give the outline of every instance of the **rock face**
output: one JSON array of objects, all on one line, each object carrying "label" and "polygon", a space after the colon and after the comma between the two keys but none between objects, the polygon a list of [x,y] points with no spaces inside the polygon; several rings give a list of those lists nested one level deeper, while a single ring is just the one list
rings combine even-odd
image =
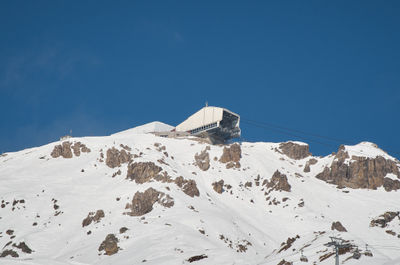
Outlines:
[{"label": "rock face", "polygon": [[181,177],[177,177],[174,182],[175,182],[176,185],[181,188],[184,193],[191,197],[197,196],[197,198],[200,194],[195,181],[193,180],[187,180],[180,176]]},{"label": "rock face", "polygon": [[82,227],[84,227],[90,225],[92,222],[97,223],[103,218],[105,217],[104,211],[102,210],[97,210],[96,213],[92,212],[90,212],[86,218],[82,221]]},{"label": "rock face", "polygon": [[371,228],[372,227],[377,226],[382,228],[386,227],[388,223],[389,223],[396,217],[398,217],[400,221],[400,212],[394,212],[388,211],[381,215],[377,219],[373,219],[370,223]]},{"label": "rock face", "polygon": [[64,158],[72,158],[71,145],[71,143],[69,142],[63,142],[62,145],[56,145],[53,150],[51,154],[52,157],[55,158],[62,156]]},{"label": "rock face", "polygon": [[277,170],[276,170],[272,177],[270,181],[266,181],[262,184],[265,185],[269,189],[268,193],[274,190],[277,191],[285,191],[290,192],[291,190],[291,186],[288,182],[287,176],[286,175],[281,173]]},{"label": "rock face", "polygon": [[1,258],[4,257],[10,256],[15,258],[19,257],[18,253],[13,250],[10,250],[6,249],[2,252],[1,252],[0,256]]},{"label": "rock face", "polygon": [[307,161],[303,171],[306,173],[310,172],[310,166],[315,164],[319,161],[313,158],[312,158]]},{"label": "rock face", "polygon": [[113,147],[109,149],[108,148],[106,155],[106,165],[111,168],[113,168],[121,166],[121,164],[129,162],[131,158],[131,154],[124,150],[124,149],[120,151],[114,147]]},{"label": "rock face", "polygon": [[85,153],[89,153],[91,151],[90,149],[85,146],[87,145],[85,145],[80,142],[75,142],[73,146],[72,144],[72,149],[74,153],[75,156],[80,156],[81,152]]},{"label": "rock face", "polygon": [[302,159],[307,157],[311,155],[311,154],[309,151],[309,146],[307,145],[302,145],[295,143],[288,141],[290,142],[280,143],[279,147],[283,154],[284,154],[290,158],[298,160],[298,159]]},{"label": "rock face", "polygon": [[100,245],[98,249],[98,251],[102,251],[104,250],[106,255],[112,255],[118,252],[119,249],[118,244],[119,241],[114,234],[108,234],[105,239]]},{"label": "rock face", "polygon": [[217,193],[221,194],[224,190],[223,188],[224,184],[224,180],[220,180],[220,181],[212,183],[213,188]]},{"label": "rock face", "polygon": [[337,222],[333,222],[331,226],[331,230],[336,230],[340,232],[347,232],[346,228],[338,221]]},{"label": "rock face", "polygon": [[209,150],[209,146],[207,150],[207,148],[204,150],[199,154],[196,153],[195,158],[196,165],[197,165],[201,170],[206,171],[210,168],[210,162],[209,153],[206,151]]},{"label": "rock face", "polygon": [[381,156],[377,156],[376,158],[371,158],[352,156],[350,161],[346,160],[348,157],[348,153],[344,151],[344,147],[340,147],[336,156],[330,167],[326,167],[323,172],[319,173],[316,177],[329,183],[338,185],[339,188],[346,187],[357,189],[359,188],[364,189],[376,189],[379,187],[383,186],[386,191],[388,191],[400,189],[400,180],[394,180],[385,177],[389,172],[400,178],[400,173],[397,165],[395,161],[389,160]]},{"label": "rock face", "polygon": [[88,153],[91,151],[90,149],[80,142],[76,142],[72,145],[73,144],[67,141],[65,142],[64,142],[60,145],[56,145],[53,150],[51,154],[52,157],[55,158],[62,156],[64,158],[71,158],[73,157],[72,152],[72,150],[75,156],[80,156],[81,152]]},{"label": "rock face", "polygon": [[127,204],[126,209],[130,209],[130,212],[125,213],[131,216],[139,216],[143,215],[152,211],[153,205],[157,202],[161,205],[168,208],[172,207],[174,204],[173,198],[166,194],[158,191],[152,188],[148,188],[145,192],[136,192],[132,200],[132,204]]},{"label": "rock face", "polygon": [[238,143],[234,143],[236,144],[233,144],[228,147],[224,147],[222,156],[220,157],[219,161],[222,163],[227,163],[226,167],[229,168],[235,167],[238,168],[240,167],[240,161],[239,163],[241,156],[241,148],[239,144]]},{"label": "rock face", "polygon": [[156,165],[152,162],[134,162],[136,163],[131,163],[128,165],[127,178],[127,179],[134,180],[137,184],[142,184],[149,181],[154,178],[161,172],[162,168]]}]

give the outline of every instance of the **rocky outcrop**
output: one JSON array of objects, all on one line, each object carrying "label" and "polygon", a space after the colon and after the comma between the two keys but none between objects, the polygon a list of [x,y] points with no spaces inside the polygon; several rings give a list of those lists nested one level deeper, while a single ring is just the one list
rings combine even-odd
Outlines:
[{"label": "rocky outcrop", "polygon": [[20,242],[18,245],[14,243],[12,246],[19,249],[23,252],[29,254],[31,254],[33,251],[27,246],[25,242]]},{"label": "rocky outcrop", "polygon": [[56,145],[53,150],[51,154],[52,157],[55,158],[62,156],[64,158],[72,158],[71,143],[67,141],[65,142],[64,142],[60,145]]},{"label": "rocky outcrop", "polygon": [[234,167],[239,168],[240,166],[241,153],[241,149],[240,144],[236,143],[231,145],[228,147],[224,147],[222,156],[220,157],[219,161],[222,163],[226,163],[227,165],[226,164],[227,169]]},{"label": "rocky outcrop", "polygon": [[331,230],[335,230],[341,232],[347,232],[347,229],[338,221],[334,222],[333,222],[331,226]]},{"label": "rocky outcrop", "polygon": [[120,151],[114,147],[111,148],[106,151],[106,165],[111,168],[113,168],[121,166],[121,164],[129,162],[131,158],[131,154],[124,149],[123,149]]},{"label": "rocky outcrop", "polygon": [[381,156],[371,158],[352,156],[351,160],[346,158],[349,158],[348,154],[343,147],[340,147],[338,152],[330,167],[326,167],[323,172],[319,173],[316,177],[329,183],[338,185],[339,188],[347,187],[357,189],[359,188],[364,189],[376,189],[379,187],[383,186],[386,191],[388,191],[400,189],[400,180],[394,180],[385,177],[389,172],[400,178],[400,173],[396,162],[385,158]]},{"label": "rocky outcrop", "polygon": [[289,249],[296,240],[300,238],[300,236],[298,235],[294,236],[296,237],[291,238],[287,238],[286,242],[281,243],[281,247],[279,251],[277,252],[279,253],[283,251],[285,251]]},{"label": "rocky outcrop", "polygon": [[209,146],[199,154],[196,153],[195,156],[195,163],[201,170],[206,171],[210,168],[210,162],[209,153],[206,151],[211,149],[210,148]]},{"label": "rocky outcrop", "polygon": [[263,186],[264,185],[269,189],[268,192],[269,193],[274,190],[277,191],[285,191],[290,192],[291,190],[291,186],[288,182],[287,176],[286,175],[279,172],[279,170],[276,170],[272,177],[270,181],[266,180],[263,182]]},{"label": "rocky outcrop", "polygon": [[5,250],[1,252],[0,257],[1,258],[9,256],[16,258],[19,257],[18,253],[13,250],[5,249]]},{"label": "rocky outcrop", "polygon": [[148,188],[145,192],[136,192],[132,200],[131,204],[126,204],[126,209],[130,209],[130,212],[125,213],[131,216],[140,216],[148,213],[152,211],[153,206],[156,202],[165,207],[169,208],[173,206],[174,202],[173,198],[166,194],[162,192],[156,190],[152,188]]},{"label": "rocky outcrop", "polygon": [[67,141],[59,145],[54,146],[53,150],[50,155],[54,158],[60,157],[60,156],[64,158],[71,158],[73,157],[72,150],[75,156],[80,156],[81,152],[85,153],[89,153],[91,150],[85,145],[80,142],[75,142],[72,146],[72,143]]},{"label": "rocky outcrop", "polygon": [[100,245],[98,249],[98,251],[104,251],[105,253],[105,255],[112,255],[117,253],[119,249],[118,244],[119,241],[117,237],[113,234],[108,234],[105,239]]},{"label": "rocky outcrop", "polygon": [[201,255],[199,255],[193,256],[186,260],[189,262],[190,263],[203,259],[208,257],[207,255],[203,254]]},{"label": "rocky outcrop", "polygon": [[72,149],[73,151],[75,156],[80,156],[81,152],[85,153],[89,153],[91,150],[87,147],[85,146],[87,145],[80,143],[82,142],[76,142],[72,145]]},{"label": "rocky outcrop", "polygon": [[303,171],[306,173],[310,172],[310,166],[315,164],[319,161],[314,158],[312,158],[307,161]]},{"label": "rocky outcrop", "polygon": [[197,196],[198,197],[200,193],[199,192],[196,182],[193,180],[187,180],[180,176],[181,177],[177,177],[174,182],[175,182],[176,185],[181,188],[184,193],[191,197]]},{"label": "rocky outcrop", "polygon": [[97,210],[96,213],[92,212],[89,212],[88,216],[82,221],[82,227],[84,227],[90,225],[93,221],[93,223],[97,223],[100,222],[101,219],[105,217],[104,211],[102,210]]},{"label": "rocky outcrop", "polygon": [[127,179],[134,180],[137,184],[142,184],[149,181],[157,176],[162,170],[162,168],[156,165],[152,162],[134,162],[136,163],[131,163],[128,165],[127,178]]},{"label": "rocky outcrop", "polygon": [[213,188],[217,193],[221,194],[224,190],[223,188],[224,184],[224,180],[221,179],[220,181],[212,183]]},{"label": "rocky outcrop", "polygon": [[374,219],[370,222],[370,226],[373,227],[375,226],[383,228],[388,226],[386,225],[398,216],[399,221],[400,219],[400,212],[396,212],[388,211],[386,212],[378,217],[379,218]]},{"label": "rocky outcrop", "polygon": [[280,143],[279,148],[283,154],[284,154],[290,158],[298,160],[301,159],[303,159],[311,155],[311,153],[309,151],[309,146],[305,144],[299,144],[295,143],[288,141],[290,142]]}]

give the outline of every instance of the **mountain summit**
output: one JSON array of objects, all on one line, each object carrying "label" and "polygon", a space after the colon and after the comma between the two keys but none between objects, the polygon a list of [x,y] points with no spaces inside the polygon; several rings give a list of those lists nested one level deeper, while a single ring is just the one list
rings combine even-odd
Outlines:
[{"label": "mountain summit", "polygon": [[334,248],[325,245],[334,237],[340,237],[348,246],[339,250],[340,264],[400,264],[400,206],[400,162],[372,143],[363,142],[354,146],[340,146],[338,152],[324,157],[312,156],[306,143],[290,141],[282,143],[246,142],[227,145],[210,145],[195,137],[168,138],[158,137],[150,132],[167,131],[174,127],[158,122],[154,122],[108,136],[73,138],[0,156],[0,264],[55,264],[59,265],[76,264],[264,264],[334,264]]}]

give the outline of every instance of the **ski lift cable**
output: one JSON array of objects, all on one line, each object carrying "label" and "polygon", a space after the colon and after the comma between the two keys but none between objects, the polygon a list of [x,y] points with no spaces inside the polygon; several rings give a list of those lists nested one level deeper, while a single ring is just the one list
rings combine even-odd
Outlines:
[{"label": "ski lift cable", "polygon": [[247,121],[243,121],[243,123],[244,123],[258,127],[262,128],[267,129],[291,136],[296,137],[303,140],[312,142],[329,147],[335,147],[334,145],[325,143],[320,141],[304,137],[290,132],[287,132],[283,130],[274,128],[257,123]]},{"label": "ski lift cable", "polygon": [[260,124],[271,127],[293,132],[311,136],[323,139],[328,140],[342,144],[341,143],[349,142],[348,140],[340,139],[313,133],[303,131],[286,127],[273,124],[265,122],[261,122],[248,119],[244,118],[241,118],[241,121],[246,121]]},{"label": "ski lift cable", "polygon": [[[349,143],[352,141],[341,139],[335,138],[318,134],[306,132],[298,130],[271,124],[263,122],[256,121],[243,118],[240,119],[243,123],[266,129],[268,129],[274,131],[301,139],[312,142],[322,145],[330,147],[336,147],[335,145],[320,141],[312,139],[310,137],[315,137],[327,140],[341,144],[345,143]],[[400,155],[400,152],[395,152],[392,150],[388,150],[388,152],[398,155]],[[303,136],[298,135],[298,134],[302,134],[308,136],[310,136],[308,138]],[[363,154],[359,152],[355,152],[361,154]]]}]

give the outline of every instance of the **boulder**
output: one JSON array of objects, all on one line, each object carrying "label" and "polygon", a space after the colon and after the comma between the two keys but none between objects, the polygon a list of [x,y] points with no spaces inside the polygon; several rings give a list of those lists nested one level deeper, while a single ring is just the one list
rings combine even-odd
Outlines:
[{"label": "boulder", "polygon": [[234,144],[233,144],[228,147],[225,146],[223,150],[223,153],[219,160],[222,163],[234,162],[236,163],[240,161],[241,157],[241,149],[240,144],[236,143]]},{"label": "boulder", "polygon": [[64,158],[72,158],[71,143],[67,141],[65,142],[64,142],[60,145],[56,145],[53,150],[51,154],[52,157],[55,158],[62,156]]},{"label": "boulder", "polygon": [[340,232],[347,232],[347,229],[338,221],[334,222],[333,222],[331,226],[331,230],[336,230]]},{"label": "boulder", "polygon": [[207,151],[207,149],[205,149],[199,154],[196,153],[195,158],[195,162],[196,164],[201,170],[206,171],[210,168],[210,161],[209,154]]},{"label": "boulder", "polygon": [[198,198],[199,194],[199,190],[198,190],[196,182],[193,180],[187,180],[180,176],[181,177],[177,177],[174,181],[177,186],[181,188],[184,193],[191,197],[197,196]]},{"label": "boulder", "polygon": [[212,183],[213,188],[217,193],[221,194],[224,190],[223,188],[224,184],[224,180],[220,180],[220,181]]},{"label": "boulder", "polygon": [[288,182],[287,176],[286,175],[279,172],[279,170],[276,170],[271,178],[271,180],[269,181],[265,181],[263,184],[269,189],[268,193],[274,190],[277,191],[285,191],[290,192],[291,190],[291,186]]},{"label": "boulder", "polygon": [[309,146],[305,144],[299,144],[292,142],[288,141],[290,142],[280,143],[279,148],[283,154],[284,154],[290,158],[298,160],[301,159],[303,159],[311,155],[311,153],[309,151]]},{"label": "boulder", "polygon": [[157,202],[161,205],[168,208],[172,207],[174,204],[173,198],[166,194],[158,191],[152,188],[149,188],[143,192],[136,192],[132,200],[131,204],[127,204],[126,209],[130,209],[130,212],[125,213],[131,216],[141,216],[148,213],[152,211],[153,205]]},{"label": "boulder", "polygon": [[111,148],[106,151],[106,165],[111,168],[113,168],[121,166],[121,164],[129,162],[131,158],[131,154],[123,149],[120,151],[114,147]]},{"label": "boulder", "polygon": [[105,239],[100,245],[98,249],[98,251],[105,251],[105,254],[108,255],[112,255],[118,252],[119,249],[118,244],[119,241],[114,234],[108,234]]},{"label": "boulder", "polygon": [[127,178],[127,179],[134,180],[136,183],[141,184],[148,182],[152,179],[156,177],[162,170],[162,168],[156,165],[152,162],[134,162],[136,163],[131,163],[128,165]]},{"label": "boulder", "polygon": [[103,210],[97,210],[96,213],[92,212],[90,212],[86,218],[82,221],[82,227],[88,226],[89,225],[93,222],[96,223],[100,222],[100,221],[105,215]]}]

